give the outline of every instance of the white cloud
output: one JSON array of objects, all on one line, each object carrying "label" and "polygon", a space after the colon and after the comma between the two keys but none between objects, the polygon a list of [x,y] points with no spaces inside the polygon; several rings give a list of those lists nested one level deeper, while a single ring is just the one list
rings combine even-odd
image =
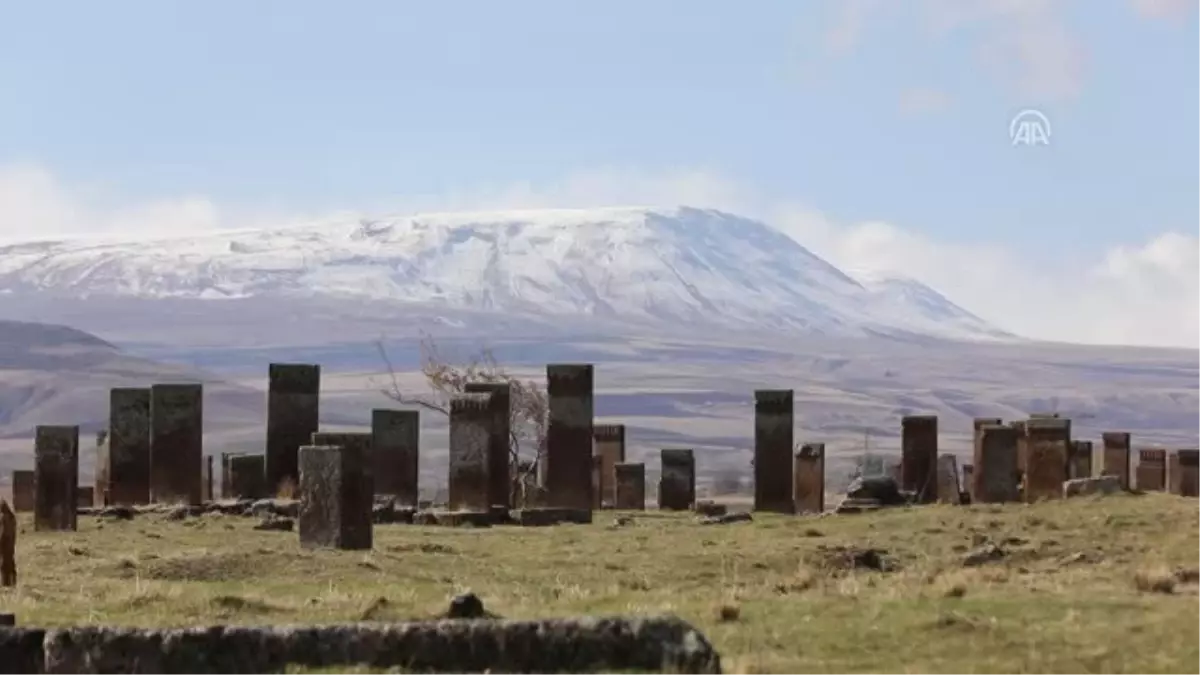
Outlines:
[{"label": "white cloud", "polygon": [[[577,172],[552,183],[499,185],[457,194],[401,196],[371,208],[396,212],[625,205],[687,205],[716,208],[765,220],[843,270],[894,271],[924,282],[971,311],[1000,326],[1029,337],[1070,342],[1198,347],[1200,340],[1200,242],[1195,234],[1165,231],[1145,242],[1127,242],[1113,247],[1095,259],[1047,266],[1025,260],[1016,250],[999,242],[954,243],[938,241],[894,222],[840,223],[806,204],[766,195],[711,170],[685,169],[656,173],[612,168]],[[246,213],[217,207],[212,201],[195,197],[105,208],[56,182],[51,174],[37,168],[0,169],[0,240],[46,238],[57,235],[174,234],[206,230],[288,224],[305,218]]]}]

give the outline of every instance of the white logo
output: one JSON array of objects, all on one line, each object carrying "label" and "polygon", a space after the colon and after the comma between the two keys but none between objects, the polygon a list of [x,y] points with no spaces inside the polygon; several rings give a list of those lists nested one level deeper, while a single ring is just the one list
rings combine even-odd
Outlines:
[{"label": "white logo", "polygon": [[1033,109],[1026,109],[1019,112],[1010,123],[1009,133],[1012,145],[1049,145],[1052,130],[1048,118],[1040,111]]}]

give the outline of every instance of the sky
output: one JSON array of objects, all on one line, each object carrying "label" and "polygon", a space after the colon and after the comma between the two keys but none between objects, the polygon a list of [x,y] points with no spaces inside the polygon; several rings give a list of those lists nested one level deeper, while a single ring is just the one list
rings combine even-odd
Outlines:
[{"label": "sky", "polygon": [[[987,320],[1026,336],[1075,342],[1197,347],[1200,342],[1200,79],[1197,0],[682,0],[575,2],[540,0],[406,2],[353,0],[27,2],[0,0],[0,241],[119,232],[130,236],[280,224],[331,213],[648,204],[713,207],[763,219],[843,269],[898,272],[918,278]],[[1046,131],[1043,144],[1014,143],[1011,130]],[[1021,111],[1035,111],[1046,124],[1012,125]]]}]

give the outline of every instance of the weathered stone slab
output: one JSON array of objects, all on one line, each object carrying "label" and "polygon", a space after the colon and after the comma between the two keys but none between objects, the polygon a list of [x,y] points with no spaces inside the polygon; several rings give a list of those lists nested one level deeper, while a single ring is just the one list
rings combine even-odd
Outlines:
[{"label": "weathered stone slab", "polygon": [[35,479],[35,470],[13,470],[12,475],[12,492],[13,500],[12,507],[15,512],[34,512],[36,502]]},{"label": "weathered stone slab", "polygon": [[310,442],[311,434],[318,430],[321,370],[318,364],[270,363],[268,369],[268,386],[265,479],[269,493],[277,494],[285,483],[298,484],[298,448]]},{"label": "weathered stone slab", "polygon": [[1115,494],[1122,491],[1119,478],[1111,475],[1104,475],[1097,477],[1072,479],[1064,482],[1062,489],[1064,498],[1082,496]]},{"label": "weathered stone slab", "polygon": [[805,443],[795,455],[794,466],[795,513],[823,513],[824,507],[825,443]]},{"label": "weathered stone slab", "polygon": [[1194,449],[1182,449],[1173,453],[1169,477],[1170,490],[1172,494],[1188,497],[1195,497],[1200,496],[1200,450]]},{"label": "weathered stone slab", "polygon": [[1091,477],[1093,472],[1093,444],[1091,441],[1071,440],[1071,451],[1068,466],[1068,474],[1071,479]]},{"label": "weathered stone slab", "polygon": [[76,504],[77,508],[90,508],[95,506],[95,493],[94,486],[86,485],[78,485],[76,492]]},{"label": "weathered stone slab", "polygon": [[398,504],[416,506],[419,499],[419,461],[420,415],[418,410],[373,409],[372,414],[372,459],[374,490],[376,494],[393,496]]},{"label": "weathered stone slab", "polygon": [[695,465],[694,454],[691,449],[662,449],[661,454],[661,471],[658,494],[658,505],[660,510],[690,510],[695,502]]},{"label": "weathered stone slab", "polygon": [[1123,432],[1103,432],[1102,437],[1102,470],[1103,474],[1117,476],[1120,480],[1123,491],[1130,489],[1131,473],[1131,437],[1129,433]]},{"label": "weathered stone slab", "polygon": [[150,502],[151,440],[151,390],[147,388],[112,388],[109,397],[109,420],[104,467],[105,480],[109,504],[118,505],[146,504]]},{"label": "weathered stone slab", "polygon": [[489,481],[489,448],[492,441],[492,428],[495,420],[491,410],[492,395],[488,393],[455,394],[450,401],[449,434],[450,438],[449,459],[448,505],[450,510],[470,510],[487,512],[490,506]]},{"label": "weathered stone slab", "polygon": [[1070,446],[1069,427],[1067,420],[1046,417],[1044,418],[1032,418],[1026,422],[1027,464],[1024,480],[1024,500],[1031,503],[1042,499],[1062,499],[1062,485],[1067,479],[1068,454]]},{"label": "weathered stone slab", "polygon": [[998,503],[1019,501],[1020,497],[1018,486],[1018,430],[1012,426],[985,426],[979,428],[979,435],[975,451],[972,496],[973,503]]},{"label": "weathered stone slab", "polygon": [[938,486],[937,491],[939,503],[955,505],[960,504],[961,492],[959,482],[957,459],[955,455],[946,453],[939,456],[936,469]]},{"label": "weathered stone slab", "polygon": [[794,416],[794,390],[755,390],[754,483],[754,511],[785,513],[794,513],[795,503],[793,480]]},{"label": "weathered stone slab", "polygon": [[363,550],[373,548],[372,497],[367,470],[369,458],[369,434],[361,434],[368,438],[368,443],[352,442],[340,447],[324,445],[302,446],[299,451],[301,500],[298,521],[300,545],[306,548],[326,547],[347,550]]},{"label": "weathered stone slab", "polygon": [[1136,469],[1136,486],[1139,491],[1164,491],[1167,486],[1167,452],[1163,449],[1139,449],[1138,454],[1138,465]]},{"label": "weathered stone slab", "polygon": [[95,461],[93,465],[93,484],[96,506],[107,505],[109,498],[109,468],[110,462],[108,436],[107,430],[97,432],[95,450]]},{"label": "weathered stone slab", "polygon": [[488,500],[491,507],[511,508],[513,504],[510,467],[512,457],[511,446],[512,390],[509,382],[492,382],[490,383],[467,383],[464,387],[465,393],[479,393],[490,394],[490,408],[493,419],[490,425],[490,435],[487,453],[488,473]]},{"label": "weathered stone slab", "polygon": [[151,500],[160,503],[173,503],[200,504],[202,496],[203,391],[201,384],[156,384],[151,387],[151,487]]},{"label": "weathered stone slab", "polygon": [[625,462],[625,424],[597,424],[593,426],[594,453],[600,460],[598,482],[600,493],[598,500],[601,505],[612,505],[616,503],[616,496],[615,465]]},{"label": "weathered stone slab", "polygon": [[614,471],[616,490],[615,508],[623,510],[645,510],[645,465],[641,463],[623,463],[614,464]]},{"label": "weathered stone slab", "polygon": [[275,495],[268,494],[265,472],[266,461],[264,455],[237,454],[228,456],[227,461],[229,492],[222,496],[226,498],[249,499],[260,499]]},{"label": "weathered stone slab", "polygon": [[359,470],[359,474],[364,484],[356,495],[367,500],[367,509],[374,505],[374,482],[370,470],[373,453],[373,434],[369,432],[313,432],[311,436],[311,445],[318,446],[335,446],[345,448],[350,447],[357,448],[354,452],[356,456],[360,454],[364,459],[364,463]]},{"label": "weathered stone slab", "polygon": [[938,420],[936,416],[904,416],[902,420],[901,489],[915,493],[918,503],[931,503],[937,500],[937,487],[936,472],[938,452]]},{"label": "weathered stone slab", "polygon": [[37,426],[35,432],[35,506],[34,511],[35,531],[73,531],[77,529],[76,521],[79,447],[79,426]]},{"label": "weathered stone slab", "polygon": [[591,466],[593,426],[593,384],[594,372],[592,364],[549,364],[547,368],[547,390],[549,413],[546,442],[546,484],[550,506],[591,510],[592,505],[591,486]]}]

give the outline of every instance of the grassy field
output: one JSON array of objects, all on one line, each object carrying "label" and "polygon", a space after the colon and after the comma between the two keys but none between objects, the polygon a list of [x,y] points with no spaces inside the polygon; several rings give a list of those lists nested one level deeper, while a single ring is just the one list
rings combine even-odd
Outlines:
[{"label": "grassy field", "polygon": [[[213,515],[172,523],[150,514],[125,523],[82,518],[78,534],[34,533],[27,515],[18,542],[19,586],[0,590],[0,610],[15,612],[21,625],[104,623],[148,626],[205,623],[273,623],[428,618],[445,610],[449,596],[468,589],[480,595],[488,610],[512,619],[583,614],[675,613],[700,628],[720,651],[726,672],[1198,672],[1200,616],[1196,580],[1200,521],[1196,501],[1154,493],[1032,505],[906,508],[871,514],[817,517],[756,516],[754,522],[704,526],[683,514],[600,512],[594,525],[527,528],[458,529],[397,525],[377,526],[372,552],[304,551],[293,532],[255,532],[253,519]],[[976,565],[963,564],[969,553],[990,552]],[[631,522],[615,525],[616,516],[631,516]]]}]

